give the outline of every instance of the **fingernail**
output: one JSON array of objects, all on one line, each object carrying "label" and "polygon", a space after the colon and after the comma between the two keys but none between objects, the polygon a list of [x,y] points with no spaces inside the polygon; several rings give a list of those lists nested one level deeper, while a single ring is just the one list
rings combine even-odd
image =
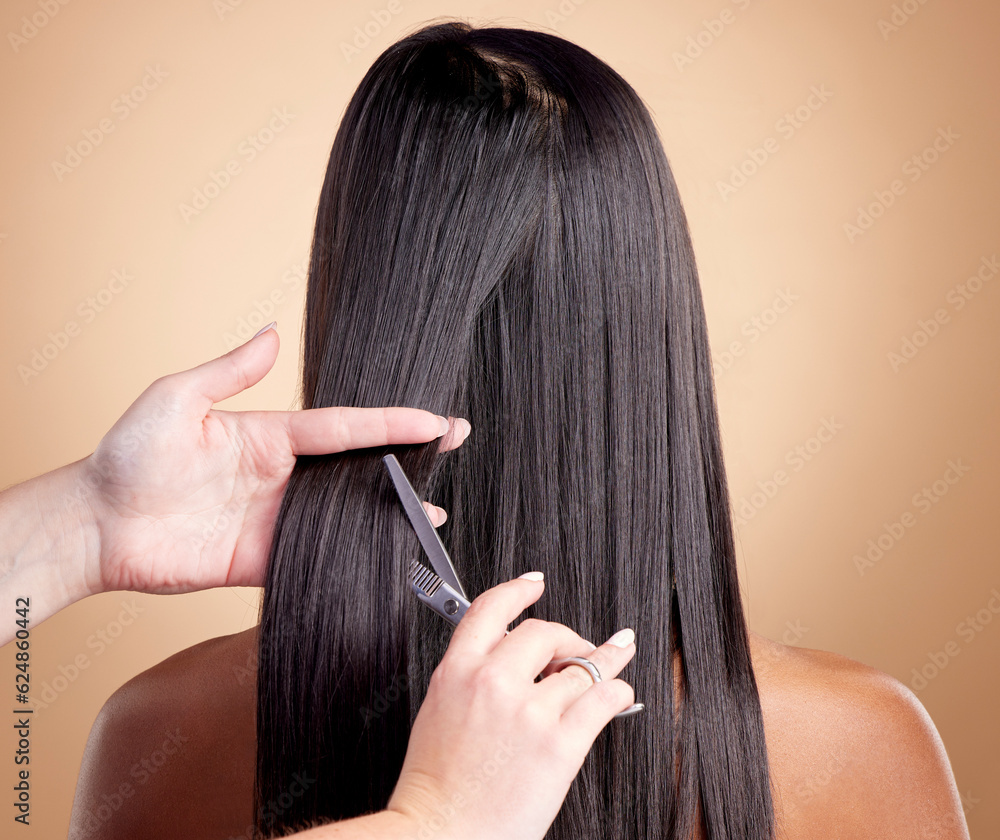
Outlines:
[{"label": "fingernail", "polygon": [[[449,417],[445,422],[454,425],[456,432],[458,444],[462,443],[467,438],[471,431],[471,423],[466,419],[458,417]],[[444,431],[447,432],[447,426]]]},{"label": "fingernail", "polygon": [[272,322],[268,324],[259,330],[251,339],[252,340],[264,332],[268,330],[276,327],[276,321],[272,321]]},{"label": "fingernail", "polygon": [[539,571],[530,571],[519,576],[519,579],[524,579],[534,581],[541,581],[545,578],[543,572]]},{"label": "fingernail", "polygon": [[436,416],[440,424],[440,430],[439,437],[447,433],[450,427],[449,420],[442,416]]},{"label": "fingernail", "polygon": [[634,641],[635,635],[634,631],[630,627],[619,631],[609,638],[607,643],[621,648],[625,648]]},{"label": "fingernail", "polygon": [[443,524],[447,520],[448,514],[442,507],[434,506],[439,518],[438,526],[439,525]]}]

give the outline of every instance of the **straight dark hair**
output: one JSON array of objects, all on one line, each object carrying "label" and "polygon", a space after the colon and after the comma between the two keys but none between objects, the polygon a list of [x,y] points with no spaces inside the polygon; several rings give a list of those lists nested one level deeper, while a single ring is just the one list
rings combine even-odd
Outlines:
[{"label": "straight dark hair", "polygon": [[336,135],[321,195],[312,249],[304,328],[303,407],[405,405],[470,419],[474,432],[458,450],[442,455],[434,443],[297,459],[277,517],[261,612],[257,718],[256,823],[265,836],[385,808],[400,770],[411,725],[451,634],[447,625],[411,595],[405,567],[420,551],[379,458],[395,451],[418,493],[450,512],[440,531],[470,596],[531,569],[546,573],[546,594],[524,615],[564,623],[597,644],[622,627],[636,628],[638,652],[624,674],[647,711],[609,725],[598,738],[547,837],[554,838],[688,838],[701,826],[707,838],[772,838],[774,822],[762,717],[741,601],[703,305],[684,211],[652,119],[635,91],[602,60],[564,39],[540,32],[448,22],[427,26],[389,47],[365,74]]}]

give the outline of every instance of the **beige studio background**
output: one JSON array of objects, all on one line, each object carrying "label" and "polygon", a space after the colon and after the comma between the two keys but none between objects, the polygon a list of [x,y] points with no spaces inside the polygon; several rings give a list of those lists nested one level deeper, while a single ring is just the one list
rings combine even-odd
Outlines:
[{"label": "beige studio background", "polygon": [[[986,0],[810,3],[781,0],[434,2],[423,0],[354,3],[183,0],[166,4],[8,0],[0,11],[3,135],[0,175],[0,273],[2,277],[0,485],[6,486],[85,456],[138,394],[156,377],[212,359],[276,316],[283,345],[276,367],[260,385],[224,405],[233,408],[294,408],[306,257],[327,157],[342,111],[363,73],[384,47],[423,21],[446,16],[552,30],[598,54],[635,86],[654,114],[689,213],[709,317],[730,482],[739,525],[743,580],[752,628],[777,640],[841,653],[884,670],[913,688],[937,724],[951,757],[973,836],[995,836],[1000,828],[997,710],[1000,590],[995,530],[1000,471],[998,379],[1000,304],[997,155],[1000,7]],[[173,598],[111,593],[79,603],[34,629],[33,825],[21,833],[37,838],[65,837],[76,774],[90,725],[109,693],[133,675],[198,640],[245,629],[256,622],[256,590],[217,590]],[[0,739],[0,790],[13,785],[13,733],[4,725]],[[4,705],[12,689],[13,649],[0,652]],[[211,176],[234,162],[238,170],[216,191]],[[0,805],[2,835],[11,836],[13,810]]]}]

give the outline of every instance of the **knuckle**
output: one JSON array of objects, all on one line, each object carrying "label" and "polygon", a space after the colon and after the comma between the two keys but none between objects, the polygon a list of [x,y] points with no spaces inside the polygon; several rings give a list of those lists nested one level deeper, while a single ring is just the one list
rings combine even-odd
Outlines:
[{"label": "knuckle", "polygon": [[443,660],[432,673],[428,683],[428,693],[434,691],[448,688],[451,682],[451,672]]},{"label": "knuckle", "polygon": [[390,433],[389,410],[388,408],[383,407],[378,414],[379,424],[379,430],[383,438],[386,440],[390,440]]},{"label": "knuckle", "polygon": [[334,418],[333,428],[335,429],[335,437],[339,440],[341,445],[346,449],[352,449],[355,437],[354,432],[354,427],[346,413],[342,411],[338,411]]},{"label": "knuckle", "polygon": [[525,703],[520,709],[518,716],[519,730],[524,733],[529,734],[533,740],[544,742],[553,737],[556,723],[552,710],[542,703],[537,701]]},{"label": "knuckle", "polygon": [[624,652],[616,648],[610,652],[604,647],[599,647],[586,656],[595,664],[601,675],[603,680],[609,682],[614,679],[627,663],[621,655]]},{"label": "knuckle", "polygon": [[431,675],[429,683],[429,691],[431,686],[435,686],[439,689],[444,688],[450,690],[455,690],[467,680],[467,668],[459,659],[446,653]]},{"label": "knuckle", "polygon": [[562,673],[565,679],[569,680],[570,684],[573,688],[582,692],[594,686],[594,682],[592,677],[585,669],[578,665],[571,664],[563,668]]},{"label": "knuckle", "polygon": [[598,684],[595,688],[596,698],[602,711],[610,716],[630,705],[634,702],[634,691],[629,684],[621,680],[613,680]]},{"label": "knuckle", "polygon": [[494,661],[488,660],[477,671],[473,681],[476,687],[492,695],[498,695],[502,698],[510,697],[513,693],[513,682],[506,669]]},{"label": "knuckle", "polygon": [[579,749],[572,735],[556,725],[551,725],[547,728],[536,732],[533,742],[540,754],[557,767],[568,762],[573,764],[577,761]]},{"label": "knuckle", "polygon": [[523,633],[534,635],[540,634],[546,632],[549,627],[549,622],[533,617],[528,617],[521,621],[517,627],[524,627]]},{"label": "knuckle", "polygon": [[466,618],[470,615],[477,616],[491,605],[494,601],[496,597],[492,590],[486,590],[474,599],[466,612]]},{"label": "knuckle", "polygon": [[182,403],[185,390],[183,372],[176,372],[161,376],[155,380],[147,387],[146,391],[154,396],[173,410]]},{"label": "knuckle", "polygon": [[176,383],[175,374],[167,374],[157,378],[147,387],[146,391],[152,393],[160,395],[172,391]]},{"label": "knuckle", "polygon": [[555,761],[557,765],[575,757],[575,751],[565,736],[558,732],[548,732],[537,735],[536,742],[539,751],[551,761]]},{"label": "knuckle", "polygon": [[523,633],[527,634],[535,643],[550,645],[554,648],[561,646],[571,647],[576,642],[580,640],[579,635],[561,623],[531,617],[524,619],[518,624],[518,628],[524,627]]}]

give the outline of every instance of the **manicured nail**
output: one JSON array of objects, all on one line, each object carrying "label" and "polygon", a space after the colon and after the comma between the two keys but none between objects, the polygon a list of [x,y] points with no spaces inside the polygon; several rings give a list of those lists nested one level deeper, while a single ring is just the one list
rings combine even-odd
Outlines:
[{"label": "manicured nail", "polygon": [[442,416],[437,416],[440,426],[440,431],[439,436],[442,436],[447,433],[450,427],[450,424],[448,419]]},{"label": "manicured nail", "polygon": [[443,433],[447,432],[449,428],[453,425],[456,431],[457,443],[460,444],[466,439],[471,431],[471,425],[467,419],[456,417],[450,417],[444,422],[447,424]]},{"label": "manicured nail", "polygon": [[534,581],[541,581],[545,578],[543,572],[539,571],[530,571],[519,576],[519,579],[524,579]]},{"label": "manicured nail", "polygon": [[607,643],[624,649],[634,641],[635,635],[634,630],[627,628],[619,631],[609,638]]},{"label": "manicured nail", "polygon": [[268,330],[276,327],[276,321],[272,321],[272,322],[268,324],[259,330],[251,339],[252,340],[264,332]]},{"label": "manicured nail", "polygon": [[438,516],[438,526],[442,525],[447,520],[448,514],[442,507],[434,506]]}]

